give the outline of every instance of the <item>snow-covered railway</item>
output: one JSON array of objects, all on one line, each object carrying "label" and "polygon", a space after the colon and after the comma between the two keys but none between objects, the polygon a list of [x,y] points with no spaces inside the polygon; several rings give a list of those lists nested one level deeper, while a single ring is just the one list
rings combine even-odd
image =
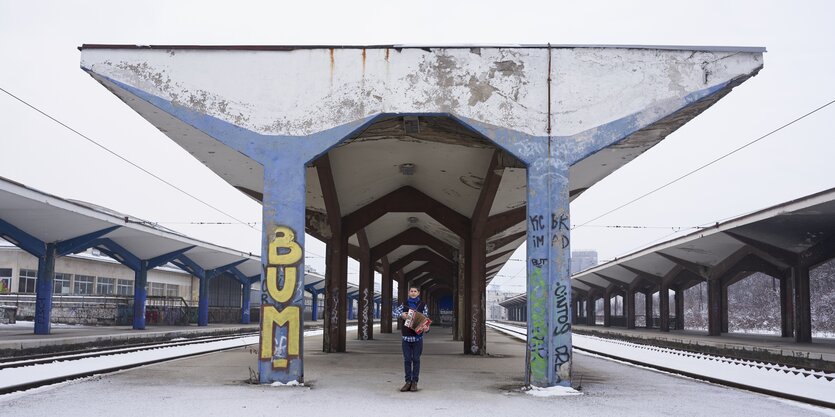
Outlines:
[{"label": "snow-covered railway", "polygon": [[[575,352],[608,358],[666,372],[779,397],[827,407],[835,408],[835,374],[813,369],[796,368],[778,364],[759,362],[633,343],[617,340],[577,334],[572,337]],[[488,326],[522,340],[527,340],[527,330],[522,327],[488,321]]]},{"label": "snow-covered railway", "polygon": [[[0,394],[15,392],[85,377],[113,372],[145,365],[214,352],[238,348],[259,343],[259,337],[257,333],[205,337],[186,340],[174,340],[162,343],[144,344],[70,354],[60,354],[52,356],[42,356],[23,359],[19,358],[0,363]],[[305,336],[322,335],[322,329],[304,331]]]}]

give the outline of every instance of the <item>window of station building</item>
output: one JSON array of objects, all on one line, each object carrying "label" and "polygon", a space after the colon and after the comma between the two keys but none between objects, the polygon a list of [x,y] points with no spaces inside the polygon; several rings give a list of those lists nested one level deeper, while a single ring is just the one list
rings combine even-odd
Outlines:
[{"label": "window of station building", "polygon": [[71,284],[71,274],[61,273],[55,273],[53,283],[53,294],[70,294],[72,289]]},{"label": "window of station building", "polygon": [[12,269],[8,268],[0,268],[0,294],[5,294],[11,292],[11,285]]},{"label": "window of station building", "polygon": [[165,294],[165,285],[166,284],[162,283],[151,282],[150,284],[149,282],[149,290],[151,296],[164,296]]},{"label": "window of station building", "polygon": [[115,292],[115,286],[116,278],[98,277],[96,283],[96,293],[102,295],[113,295]]},{"label": "window of station building", "polygon": [[165,287],[165,296],[170,297],[179,297],[179,285],[171,284],[166,284]]},{"label": "window of station building", "polygon": [[133,281],[129,280],[119,279],[118,278],[116,286],[116,293],[119,295],[124,295],[129,296],[134,294],[134,288]]},{"label": "window of station building", "polygon": [[86,295],[94,293],[95,285],[95,276],[76,275],[73,284],[73,293]]},{"label": "window of station building", "polygon": [[36,293],[37,272],[38,271],[34,270],[21,269],[19,274],[18,287],[18,293]]}]

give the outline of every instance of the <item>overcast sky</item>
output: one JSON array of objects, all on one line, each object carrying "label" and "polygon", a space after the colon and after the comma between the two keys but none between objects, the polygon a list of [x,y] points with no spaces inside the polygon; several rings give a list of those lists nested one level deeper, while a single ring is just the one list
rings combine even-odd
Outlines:
[{"label": "overcast sky", "polygon": [[[261,206],[232,188],[79,69],[79,45],[86,43],[143,44],[512,44],[517,43],[766,46],[763,71],[633,162],[603,180],[572,203],[572,224],[580,225],[745,144],[794,119],[835,99],[835,1],[753,1],[469,2],[432,1],[398,2],[268,2],[154,1],[132,2],[98,1],[0,1],[0,86],[115,152],[245,223],[261,221]],[[677,183],[573,231],[572,249],[596,249],[604,261],[694,229],[835,186],[835,143],[832,132],[835,110],[835,104]],[[83,200],[149,220],[202,240],[244,251],[260,252],[260,231],[240,224],[140,171],[1,92],[0,175],[61,197]],[[493,281],[507,290],[524,291],[524,262],[511,260]],[[324,271],[324,246],[308,236],[307,263]],[[356,281],[356,265],[352,263],[349,280]],[[225,222],[234,224],[202,225],[193,222]],[[524,259],[524,245],[512,258]]]}]

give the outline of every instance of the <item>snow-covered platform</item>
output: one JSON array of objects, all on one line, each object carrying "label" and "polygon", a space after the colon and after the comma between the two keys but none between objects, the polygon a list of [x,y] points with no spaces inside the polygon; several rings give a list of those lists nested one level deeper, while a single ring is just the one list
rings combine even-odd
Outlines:
[{"label": "snow-covered platform", "polygon": [[582,396],[537,397],[523,393],[525,343],[493,331],[488,331],[488,357],[462,355],[462,343],[452,341],[448,329],[432,330],[425,343],[419,392],[398,392],[403,380],[399,334],[376,334],[373,341],[348,340],[348,353],[321,353],[321,336],[305,337],[305,387],[273,387],[246,383],[257,360],[254,346],[148,366],[112,374],[0,397],[0,415],[52,416],[77,416],[118,414],[159,416],[188,415],[208,416],[294,414],[384,415],[395,414],[412,407],[424,415],[482,416],[487,415],[536,415],[557,414],[595,416],[627,415],[632,416],[670,415],[706,416],[723,415],[750,416],[835,415],[827,410],[660,373],[580,354],[574,356],[574,385],[581,385]]},{"label": "snow-covered platform", "polygon": [[[772,359],[776,356],[799,358],[819,359],[831,363],[835,369],[835,339],[823,338],[815,338],[812,343],[796,343],[792,337],[781,337],[773,335],[757,334],[727,333],[720,336],[709,336],[702,332],[691,330],[673,330],[663,333],[656,329],[648,329],[644,328],[628,329],[617,327],[589,326],[585,325],[572,325],[573,330],[588,334],[594,334],[602,336],[625,337],[633,341],[642,340],[668,342],[673,346],[681,348],[688,347],[693,350],[700,351],[705,351],[705,347],[720,349],[730,355],[734,352],[744,352],[748,354],[755,352],[766,354]],[[522,327],[525,323],[516,323]]]},{"label": "snow-covered platform", "polygon": [[122,344],[148,342],[166,340],[177,338],[219,335],[258,331],[258,324],[212,324],[208,326],[148,326],[146,330],[135,330],[128,326],[93,326],[53,324],[51,334],[43,335],[33,334],[33,322],[18,322],[14,324],[8,324],[0,325],[0,357],[15,356],[14,350],[24,354],[59,352],[86,346],[102,347]]}]

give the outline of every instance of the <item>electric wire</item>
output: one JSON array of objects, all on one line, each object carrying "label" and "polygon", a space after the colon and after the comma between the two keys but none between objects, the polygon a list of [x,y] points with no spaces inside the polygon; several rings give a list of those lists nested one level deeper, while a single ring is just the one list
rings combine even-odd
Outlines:
[{"label": "electric wire", "polygon": [[206,206],[256,231],[260,231],[251,225],[216,207],[155,174],[115,152],[98,142],[73,128],[12,93],[0,86],[1,91],[28,107],[93,144],[110,154],[158,180]]},{"label": "electric wire", "polygon": [[685,178],[734,154],[739,151],[760,141],[774,134],[835,103],[835,98],[825,104],[796,118],[761,136],[721,156],[664,184],[631,200],[597,216],[581,224],[572,226],[572,230],[581,227],[583,227],[592,222],[630,205]]}]

